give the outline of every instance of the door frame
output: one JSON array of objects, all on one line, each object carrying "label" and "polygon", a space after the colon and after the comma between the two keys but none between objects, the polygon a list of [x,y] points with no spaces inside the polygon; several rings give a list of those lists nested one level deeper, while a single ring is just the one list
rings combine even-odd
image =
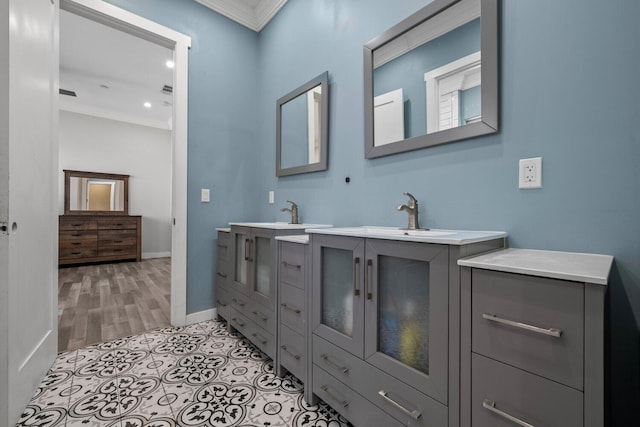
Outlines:
[{"label": "door frame", "polygon": [[171,324],[175,326],[184,326],[187,321],[186,307],[187,267],[187,177],[188,113],[188,51],[191,46],[191,37],[112,5],[100,0],[61,0],[61,9],[125,32],[173,50],[175,63],[173,82],[172,150],[171,219],[172,223],[171,264]]}]

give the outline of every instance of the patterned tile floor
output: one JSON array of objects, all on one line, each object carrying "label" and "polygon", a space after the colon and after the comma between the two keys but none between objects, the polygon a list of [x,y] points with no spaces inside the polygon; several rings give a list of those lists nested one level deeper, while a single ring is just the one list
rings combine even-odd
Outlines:
[{"label": "patterned tile floor", "polygon": [[270,360],[249,342],[235,333],[228,334],[225,323],[210,321],[184,327],[156,330],[59,354],[16,426],[52,427],[57,426],[116,427],[227,426],[258,427],[290,426],[303,427],[332,427],[349,426],[348,422],[323,403],[312,407],[306,404],[302,395],[302,385],[294,376],[276,377]]}]

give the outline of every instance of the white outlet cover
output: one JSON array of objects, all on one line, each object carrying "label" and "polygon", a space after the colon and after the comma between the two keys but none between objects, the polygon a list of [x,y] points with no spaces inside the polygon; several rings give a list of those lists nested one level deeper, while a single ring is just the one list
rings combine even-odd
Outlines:
[{"label": "white outlet cover", "polygon": [[542,188],[542,157],[538,157],[536,158],[520,159],[519,164],[519,189],[531,189]]},{"label": "white outlet cover", "polygon": [[210,190],[208,189],[201,189],[201,202],[210,202]]}]

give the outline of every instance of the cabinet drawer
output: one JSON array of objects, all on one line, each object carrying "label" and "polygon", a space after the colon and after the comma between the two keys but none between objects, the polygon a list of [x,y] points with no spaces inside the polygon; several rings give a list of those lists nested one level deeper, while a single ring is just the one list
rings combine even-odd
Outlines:
[{"label": "cabinet drawer", "polygon": [[330,373],[339,380],[350,386],[356,391],[390,415],[408,425],[423,426],[446,426],[448,418],[448,411],[446,406],[427,396],[390,375],[385,373],[321,338],[313,336],[313,363]]},{"label": "cabinet drawer", "polygon": [[59,241],[76,240],[92,240],[93,242],[97,242],[97,236],[96,231],[83,230],[79,230],[75,231],[59,231]]},{"label": "cabinet drawer", "polygon": [[229,233],[223,232],[218,232],[218,237],[216,245],[217,253],[217,257],[218,261],[228,261],[230,253],[230,238]]},{"label": "cabinet drawer", "polygon": [[305,332],[306,317],[304,308],[305,297],[304,290],[281,282],[279,290],[280,306],[279,305],[280,317],[280,323],[288,326],[299,334],[304,334]]},{"label": "cabinet drawer", "polygon": [[95,220],[75,219],[59,219],[59,231],[86,230],[94,230],[97,228],[97,224]]},{"label": "cabinet drawer", "polygon": [[582,284],[558,280],[491,271],[474,269],[472,273],[472,351],[578,389],[583,390],[583,333],[584,293]]},{"label": "cabinet drawer", "polygon": [[67,249],[91,249],[96,250],[96,239],[86,239],[64,240],[61,239],[59,242],[59,247],[60,251]]},{"label": "cabinet drawer", "polygon": [[248,308],[248,299],[244,296],[234,291],[230,291],[231,302],[231,306],[240,313],[243,315]]},{"label": "cabinet drawer", "polygon": [[471,410],[473,427],[512,427],[518,424],[507,417],[511,416],[535,426],[556,427],[583,427],[583,394],[576,390],[479,355],[472,354],[472,404]]},{"label": "cabinet drawer", "polygon": [[133,245],[133,246],[106,247],[98,247],[98,256],[126,256],[137,257],[137,246]]},{"label": "cabinet drawer", "polygon": [[232,306],[228,307],[229,311],[229,317],[228,321],[237,331],[243,335],[248,338],[249,333],[252,332],[255,327],[246,317],[239,312]]},{"label": "cabinet drawer", "polygon": [[276,317],[275,312],[266,308],[262,305],[259,304],[254,301],[250,301],[245,308],[244,314],[252,320],[258,325],[263,328],[270,333],[275,334],[276,326]]},{"label": "cabinet drawer", "polygon": [[98,229],[137,229],[137,220],[132,218],[115,218],[111,219],[98,219]]},{"label": "cabinet drawer", "polygon": [[305,284],[305,257],[306,245],[283,241],[281,244],[280,260],[279,271],[280,281],[295,286],[304,290]]},{"label": "cabinet drawer", "polygon": [[278,350],[280,357],[280,364],[286,368],[291,373],[303,382],[306,382],[305,369],[305,340],[303,336],[285,326],[281,326],[280,331],[280,344]]},{"label": "cabinet drawer", "polygon": [[247,338],[265,353],[269,357],[272,359],[275,359],[276,347],[276,343],[275,336],[267,332],[258,326],[254,323],[252,328],[245,337]]},{"label": "cabinet drawer", "polygon": [[381,410],[354,391],[317,366],[313,365],[313,392],[319,397],[356,426],[378,427],[399,427],[403,425]]},{"label": "cabinet drawer", "polygon": [[218,287],[216,290],[216,302],[217,314],[221,317],[228,321],[229,321],[230,307],[231,299],[229,293],[225,290]]},{"label": "cabinet drawer", "polygon": [[94,248],[59,248],[59,259],[70,259],[83,258],[94,257],[97,255],[97,251],[94,245]]}]

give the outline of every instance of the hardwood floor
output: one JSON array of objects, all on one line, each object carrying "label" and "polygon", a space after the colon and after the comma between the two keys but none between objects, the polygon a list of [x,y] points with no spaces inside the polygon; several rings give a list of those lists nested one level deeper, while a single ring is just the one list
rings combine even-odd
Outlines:
[{"label": "hardwood floor", "polygon": [[171,258],[155,258],[134,262],[63,267],[59,269],[58,302],[59,313],[58,320],[58,351],[63,352],[161,327],[170,326],[170,300]]}]

